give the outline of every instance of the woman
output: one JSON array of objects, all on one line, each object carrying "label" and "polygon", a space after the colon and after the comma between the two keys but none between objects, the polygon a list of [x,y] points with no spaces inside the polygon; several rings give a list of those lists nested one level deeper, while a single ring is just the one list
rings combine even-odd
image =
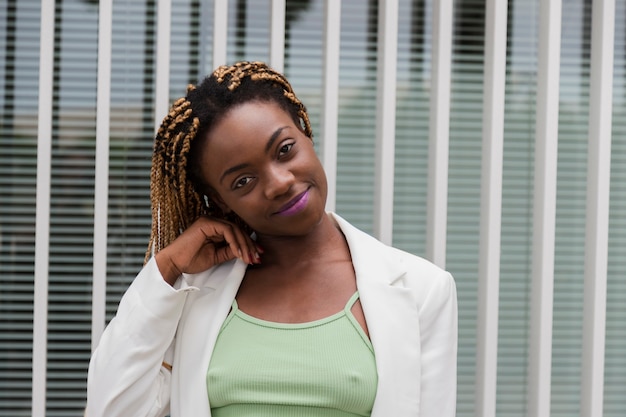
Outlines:
[{"label": "woman", "polygon": [[175,103],[156,136],[151,177],[153,228],[146,264],[124,295],[116,316],[107,327],[89,365],[87,416],[255,416],[453,416],[455,412],[457,317],[455,285],[450,274],[420,258],[385,245],[355,228],[336,214],[324,212],[327,192],[326,176],[313,148],[311,128],[306,110],[282,75],[259,62],[243,62],[220,68]]}]

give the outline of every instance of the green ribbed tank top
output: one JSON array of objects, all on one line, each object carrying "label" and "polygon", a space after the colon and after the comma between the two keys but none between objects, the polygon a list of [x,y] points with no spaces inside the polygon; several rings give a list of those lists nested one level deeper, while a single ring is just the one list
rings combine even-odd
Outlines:
[{"label": "green ribbed tank top", "polygon": [[207,374],[207,387],[212,417],[341,417],[370,416],[376,393],[377,377],[374,353],[371,342],[350,310],[358,298],[358,291],[350,299],[342,311],[323,319],[305,323],[275,323],[252,317],[239,310],[235,300],[218,336]]}]

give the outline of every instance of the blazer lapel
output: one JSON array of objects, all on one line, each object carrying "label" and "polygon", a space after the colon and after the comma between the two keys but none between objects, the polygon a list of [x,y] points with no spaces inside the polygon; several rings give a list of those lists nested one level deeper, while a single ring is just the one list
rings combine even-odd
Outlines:
[{"label": "blazer lapel", "polygon": [[419,319],[416,301],[408,288],[404,288],[403,281],[406,270],[398,251],[387,246],[352,226],[335,214],[336,219],[348,241],[357,279],[357,285],[372,344],[375,352],[378,375],[378,386],[372,416],[392,417],[419,416],[420,388],[420,348]]},{"label": "blazer lapel", "polygon": [[178,368],[173,376],[175,380],[172,387],[178,387],[178,394],[172,396],[172,400],[179,399],[179,404],[172,403],[172,417],[197,415],[211,416],[206,385],[206,376],[212,352],[223,321],[229,312],[247,266],[243,261],[235,260],[205,272],[185,277],[190,284],[198,287],[199,291],[192,293],[189,298],[178,328],[174,362]]}]

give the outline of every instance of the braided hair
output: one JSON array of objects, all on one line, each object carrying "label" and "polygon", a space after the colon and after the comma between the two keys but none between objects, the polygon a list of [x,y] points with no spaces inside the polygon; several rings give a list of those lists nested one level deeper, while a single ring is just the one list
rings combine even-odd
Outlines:
[{"label": "braided hair", "polygon": [[262,62],[241,61],[229,66],[220,66],[197,86],[189,85],[186,96],[175,101],[158,129],[155,139],[152,160],[150,188],[152,221],[151,236],[145,260],[168,245],[201,215],[207,215],[232,221],[251,233],[250,228],[234,213],[224,213],[205,192],[207,185],[203,183],[199,167],[199,160],[205,139],[209,131],[234,107],[252,101],[274,102],[290,115],[296,125],[302,129],[305,135],[312,139],[312,131],[306,108],[295,94],[289,82],[285,77]]}]

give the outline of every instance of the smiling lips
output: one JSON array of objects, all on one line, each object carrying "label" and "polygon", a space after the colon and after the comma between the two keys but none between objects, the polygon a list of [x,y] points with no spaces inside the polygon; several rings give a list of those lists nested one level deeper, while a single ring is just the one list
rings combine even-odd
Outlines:
[{"label": "smiling lips", "polygon": [[297,196],[290,201],[276,212],[277,215],[285,216],[289,216],[294,215],[302,211],[306,206],[308,202],[309,196],[309,192],[307,189],[306,191]]}]

